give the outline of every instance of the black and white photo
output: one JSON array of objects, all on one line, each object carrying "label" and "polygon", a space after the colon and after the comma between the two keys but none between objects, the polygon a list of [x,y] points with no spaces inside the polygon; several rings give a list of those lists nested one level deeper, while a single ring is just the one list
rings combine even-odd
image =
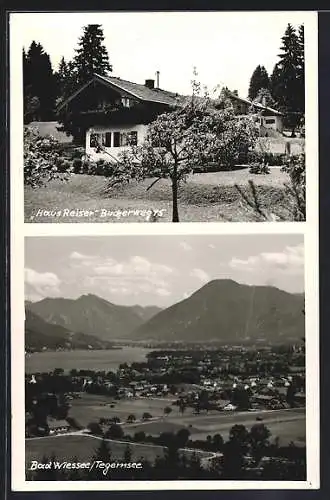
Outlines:
[{"label": "black and white photo", "polygon": [[305,302],[304,297],[304,245],[302,235],[236,236],[163,236],[152,242],[154,236],[74,237],[31,237],[26,239],[25,298],[25,391],[26,479],[35,481],[122,480],[306,480]]},{"label": "black and white photo", "polygon": [[[141,13],[106,13],[101,16],[75,13],[18,14],[13,17],[12,28],[20,45],[19,62],[21,68],[23,95],[25,222],[209,222],[304,221],[306,216],[305,151],[305,48],[313,13],[291,12],[205,12]],[[62,29],[66,34],[62,39],[57,36]]]}]

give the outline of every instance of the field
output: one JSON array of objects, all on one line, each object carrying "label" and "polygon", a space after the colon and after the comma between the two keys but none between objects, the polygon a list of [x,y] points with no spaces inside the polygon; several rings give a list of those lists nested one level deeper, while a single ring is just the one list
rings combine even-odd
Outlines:
[{"label": "field", "polygon": [[38,352],[27,355],[25,359],[25,373],[48,372],[57,368],[61,368],[67,371],[74,369],[89,369],[103,371],[116,370],[121,363],[143,362],[146,358],[146,356],[152,349],[137,347],[126,347],[122,349],[110,350],[79,350],[55,352],[54,351]]},{"label": "field", "polygon": [[[121,421],[125,422],[129,414],[134,414],[137,419],[141,419],[144,412],[148,412],[154,417],[163,417],[165,406],[170,406],[173,400],[169,399],[149,399],[151,398],[130,399],[115,401],[111,398],[102,396],[83,393],[81,399],[71,400],[72,406],[70,409],[70,416],[75,418],[80,424],[84,426],[93,421],[97,421],[101,418],[119,417]],[[112,404],[114,404],[114,408],[110,408]],[[178,411],[176,407],[173,413]]]},{"label": "field", "polygon": [[[148,209],[162,211],[162,216],[159,220],[163,222],[171,222],[171,186],[169,180],[161,180],[147,192],[154,179],[149,179],[139,183],[134,181],[128,185],[115,187],[108,193],[103,192],[108,183],[106,178],[100,176],[74,175],[67,181],[54,180],[39,189],[25,188],[25,222],[145,222]],[[179,212],[180,220],[185,222],[202,221],[256,221],[255,215],[242,203],[241,196],[235,187],[235,183],[246,189],[249,180],[253,180],[257,186],[262,207],[271,211],[275,210],[287,217],[287,201],[284,190],[284,184],[289,179],[279,168],[273,167],[268,175],[250,174],[247,168],[240,169],[233,171],[198,174],[191,175],[179,189]],[[72,210],[88,210],[88,216],[68,213]],[[38,211],[54,211],[47,214]],[[129,211],[140,211],[135,214]],[[69,212],[63,213],[66,208]]]},{"label": "field", "polygon": [[[140,430],[155,435],[165,431],[175,431],[185,427],[190,429],[192,439],[205,439],[208,434],[220,433],[225,440],[227,440],[229,431],[232,426],[239,423],[244,425],[249,429],[256,421],[256,413],[245,412],[240,414],[193,415],[168,417],[153,422],[128,425],[124,425],[125,433],[132,433]],[[80,433],[73,433],[66,436],[62,435],[42,438],[31,438],[26,440],[26,454],[25,458],[27,466],[34,460],[41,460],[45,455],[49,458],[53,454],[60,460],[67,460],[90,461],[99,445],[100,438]],[[297,445],[305,445],[305,417],[304,410],[277,411],[259,412],[262,416],[263,422],[270,430],[273,438],[279,437],[279,445],[286,445],[293,441]],[[130,443],[132,454],[132,460],[139,460],[143,457],[153,462],[157,456],[162,456],[164,451],[163,447],[149,444]],[[112,457],[119,460],[123,458],[127,443],[123,441],[113,440],[108,440],[111,451]],[[210,452],[198,452],[201,458],[207,458],[214,455]],[[188,455],[192,452],[184,451]],[[146,405],[144,409],[150,407]]]},{"label": "field", "polygon": [[138,431],[144,431],[146,434],[159,435],[160,432],[169,431],[177,432],[181,428],[186,428],[190,431],[192,439],[206,439],[207,435],[212,435],[219,432],[226,441],[232,426],[238,424],[243,424],[249,429],[255,424],[260,422],[256,420],[257,415],[262,418],[262,422],[268,427],[272,435],[272,439],[279,438],[279,445],[285,445],[293,441],[297,445],[304,445],[306,440],[305,417],[304,411],[287,410],[237,413],[228,413],[210,412],[208,416],[207,414],[193,415],[188,412],[182,416],[175,410],[172,414],[160,421],[126,426],[129,433],[133,434]]},{"label": "field", "polygon": [[[81,399],[73,400],[70,410],[70,416],[74,417],[81,425],[86,426],[91,422],[97,421],[101,418],[107,418],[118,417],[123,423],[123,428],[126,434],[134,435],[134,433],[141,431],[156,436],[165,431],[177,432],[180,428],[187,428],[190,432],[192,439],[204,439],[210,434],[220,433],[227,440],[232,425],[242,424],[249,428],[257,422],[257,417],[262,418],[262,422],[268,427],[274,440],[278,436],[280,445],[285,445],[292,441],[297,445],[304,445],[306,440],[305,417],[304,409],[231,413],[212,411],[207,414],[203,412],[199,415],[194,415],[189,407],[182,416],[177,406],[172,405],[173,399],[169,398],[143,398],[114,401],[110,398],[102,396],[84,394]],[[127,417],[130,413],[135,415],[137,422],[132,424],[125,424]],[[143,423],[141,419],[144,412],[150,413],[154,419]],[[164,416],[164,409],[167,405],[173,409],[169,416]]]}]

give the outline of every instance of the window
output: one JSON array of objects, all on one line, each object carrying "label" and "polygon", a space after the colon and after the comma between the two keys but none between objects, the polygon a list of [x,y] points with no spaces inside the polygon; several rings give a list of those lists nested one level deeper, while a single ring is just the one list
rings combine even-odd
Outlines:
[{"label": "window", "polygon": [[128,98],[123,98],[122,97],[121,102],[124,107],[130,107],[130,99]]},{"label": "window", "polygon": [[113,147],[120,147],[132,145],[137,145],[137,131],[133,131],[129,132],[114,132],[113,137]]},{"label": "window", "polygon": [[268,124],[274,124],[275,123],[275,119],[273,118],[269,119],[265,119],[265,123]]},{"label": "window", "polygon": [[90,136],[90,147],[93,148],[97,148],[99,145],[99,134],[93,133]]},{"label": "window", "polygon": [[111,132],[101,133],[102,132],[98,133],[92,133],[90,136],[90,147],[92,148],[107,147],[111,147]]},{"label": "window", "polygon": [[127,139],[128,144],[132,146],[136,146],[137,144],[137,131],[131,131],[131,132],[127,134]]}]

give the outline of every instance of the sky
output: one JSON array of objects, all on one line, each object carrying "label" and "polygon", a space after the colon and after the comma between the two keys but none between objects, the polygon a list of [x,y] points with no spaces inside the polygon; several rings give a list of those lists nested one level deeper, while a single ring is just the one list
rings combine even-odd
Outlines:
[{"label": "sky", "polygon": [[60,60],[63,55],[67,60],[72,58],[79,38],[82,34],[82,28],[88,24],[101,24],[104,30],[105,42],[113,68],[112,75],[143,84],[146,78],[155,78],[156,71],[160,71],[160,88],[184,94],[190,94],[194,67],[196,67],[200,82],[211,91],[216,87],[226,85],[232,90],[237,90],[242,97],[247,97],[250,77],[257,65],[264,65],[270,74],[278,58],[281,39],[289,22],[296,27],[301,24],[306,24],[313,14],[306,12],[168,12],[76,13],[11,13],[10,23],[11,35],[19,42],[19,46],[27,49],[33,40],[40,42],[51,58],[53,69],[57,69]]},{"label": "sky", "polygon": [[241,283],[253,285],[271,285],[292,293],[304,292],[304,258],[303,237],[299,235],[268,235],[231,235],[97,236],[29,237],[25,238],[25,289],[26,299],[34,301],[47,297],[57,297],[76,298],[83,294],[92,293],[116,304],[131,305],[139,304],[143,306],[152,305],[167,307],[187,297],[213,279],[229,278]]}]

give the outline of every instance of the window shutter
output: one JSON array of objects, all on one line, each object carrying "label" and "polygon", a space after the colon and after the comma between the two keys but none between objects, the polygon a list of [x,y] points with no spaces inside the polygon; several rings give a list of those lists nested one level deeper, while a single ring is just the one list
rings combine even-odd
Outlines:
[{"label": "window shutter", "polygon": [[111,139],[112,133],[110,132],[106,132],[105,135],[105,147],[111,147]]},{"label": "window shutter", "polygon": [[113,140],[113,146],[115,147],[119,147],[120,145],[120,132],[114,132],[113,137],[114,135]]}]

